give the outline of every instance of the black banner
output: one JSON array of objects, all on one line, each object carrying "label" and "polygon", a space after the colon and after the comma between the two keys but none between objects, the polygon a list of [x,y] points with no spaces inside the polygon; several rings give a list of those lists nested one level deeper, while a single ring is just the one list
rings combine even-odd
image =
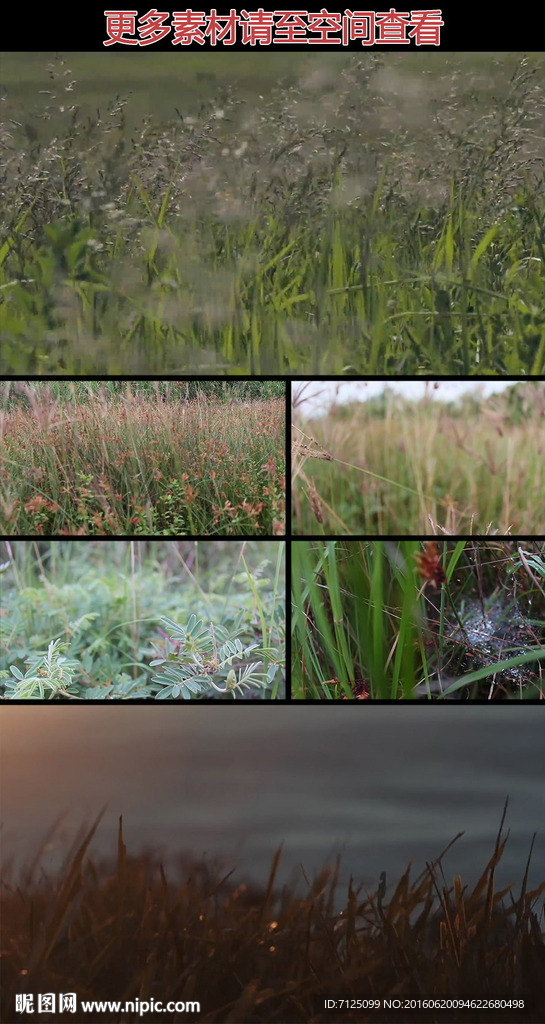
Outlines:
[{"label": "black banner", "polygon": [[321,6],[264,8],[258,5],[241,8],[214,8],[199,4],[194,9],[182,5],[138,6],[130,4],[83,6],[76,19],[60,14],[54,17],[47,7],[28,24],[22,25],[15,20],[5,28],[4,51],[121,51],[132,53],[143,51],[250,52],[304,50],[373,52],[463,51],[526,50],[529,43],[528,20],[511,15],[508,20],[492,9],[489,14],[470,12],[459,5],[435,5],[431,4],[365,7]]}]

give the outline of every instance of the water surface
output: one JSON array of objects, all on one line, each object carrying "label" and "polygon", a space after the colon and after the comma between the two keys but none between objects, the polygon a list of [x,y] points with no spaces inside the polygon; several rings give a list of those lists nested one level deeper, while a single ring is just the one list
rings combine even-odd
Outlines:
[{"label": "water surface", "polygon": [[[490,856],[505,799],[509,796],[508,824],[511,833],[500,878],[515,882],[521,880],[533,831],[538,831],[532,881],[542,881],[545,858],[545,761],[542,714],[539,706],[307,706],[280,706],[5,706],[0,709],[2,748],[1,818],[4,824],[4,854],[15,853],[19,863],[35,846],[55,817],[65,811],[65,836],[108,804],[97,842],[101,852],[114,851],[117,816],[123,814],[127,844],[131,851],[148,844],[162,845],[167,857],[178,851],[224,855],[246,875],[262,878],[279,843],[284,842],[284,878],[313,872],[341,850],[344,878],[350,873],[371,886],[385,868],[392,882],[411,858],[420,871],[460,830],[466,833],[446,862],[448,870],[473,878]],[[54,845],[49,854],[53,865],[59,849]]]}]

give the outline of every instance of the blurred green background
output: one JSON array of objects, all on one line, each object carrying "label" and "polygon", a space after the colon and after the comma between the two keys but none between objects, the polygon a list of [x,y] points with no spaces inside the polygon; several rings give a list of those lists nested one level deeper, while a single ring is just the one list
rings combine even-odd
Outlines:
[{"label": "blurred green background", "polygon": [[[230,87],[246,102],[265,96],[280,81],[285,85],[293,84],[300,79],[319,75],[321,86],[330,80],[333,87],[344,66],[355,57],[353,53],[293,51],[287,52],[230,52],[202,53],[177,51],[171,52],[150,51],[142,52],[79,52],[62,54],[67,84],[75,80],[77,84],[65,94],[67,103],[76,103],[93,115],[119,95],[125,97],[131,92],[130,112],[139,117],[152,113],[166,119],[176,116],[176,107],[183,114],[194,112],[203,102],[214,97],[225,87]],[[467,72],[483,72],[479,87],[485,93],[494,91],[497,77],[515,68],[521,53],[459,53],[431,52],[383,53],[361,52],[362,62],[374,57],[384,62],[390,72],[407,75],[433,74],[439,87],[443,76],[446,90],[448,77],[454,67]],[[54,65],[58,71],[59,55],[45,52],[0,52],[1,79],[4,111],[15,117],[30,113],[37,105],[40,90],[54,89],[47,66]],[[542,58],[542,53],[527,54],[532,63]],[[459,88],[465,87],[462,76]]]}]

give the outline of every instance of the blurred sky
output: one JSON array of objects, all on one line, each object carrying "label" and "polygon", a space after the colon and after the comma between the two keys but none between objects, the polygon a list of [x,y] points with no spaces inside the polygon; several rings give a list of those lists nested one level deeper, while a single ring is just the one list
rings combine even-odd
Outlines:
[{"label": "blurred sky", "polygon": [[478,381],[398,381],[394,380],[380,381],[354,381],[340,382],[336,380],[311,382],[293,382],[291,394],[295,395],[304,390],[305,403],[298,407],[305,417],[324,414],[332,403],[342,404],[356,400],[364,401],[368,398],[380,394],[386,386],[397,391],[410,399],[418,399],[424,396],[427,387],[428,392],[433,398],[446,401],[455,400],[464,392],[471,390],[479,392],[486,397],[494,392],[499,392],[516,383],[510,380]]}]

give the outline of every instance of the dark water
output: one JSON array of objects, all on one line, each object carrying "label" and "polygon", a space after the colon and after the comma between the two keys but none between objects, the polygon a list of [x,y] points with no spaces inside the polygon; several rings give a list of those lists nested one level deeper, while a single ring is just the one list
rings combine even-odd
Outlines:
[{"label": "dark water", "polygon": [[[500,879],[520,882],[533,832],[538,831],[532,881],[545,878],[545,758],[543,712],[539,706],[452,707],[294,706],[59,707],[58,706],[1,707],[2,754],[1,815],[4,825],[3,854],[14,852],[19,863],[36,844],[57,814],[67,811],[65,834],[109,804],[97,841],[101,851],[114,851],[117,818],[122,812],[128,849],[151,843],[162,845],[167,856],[179,850],[222,854],[245,875],[261,878],[278,843],[284,842],[285,877],[316,870],[340,850],[344,871],[373,886],[384,868],[392,882],[412,858],[418,871],[460,831],[466,832],[446,861],[448,872],[474,878],[491,853],[506,796],[510,798],[507,823],[511,831]],[[54,844],[48,855],[53,866],[60,846]]]}]

